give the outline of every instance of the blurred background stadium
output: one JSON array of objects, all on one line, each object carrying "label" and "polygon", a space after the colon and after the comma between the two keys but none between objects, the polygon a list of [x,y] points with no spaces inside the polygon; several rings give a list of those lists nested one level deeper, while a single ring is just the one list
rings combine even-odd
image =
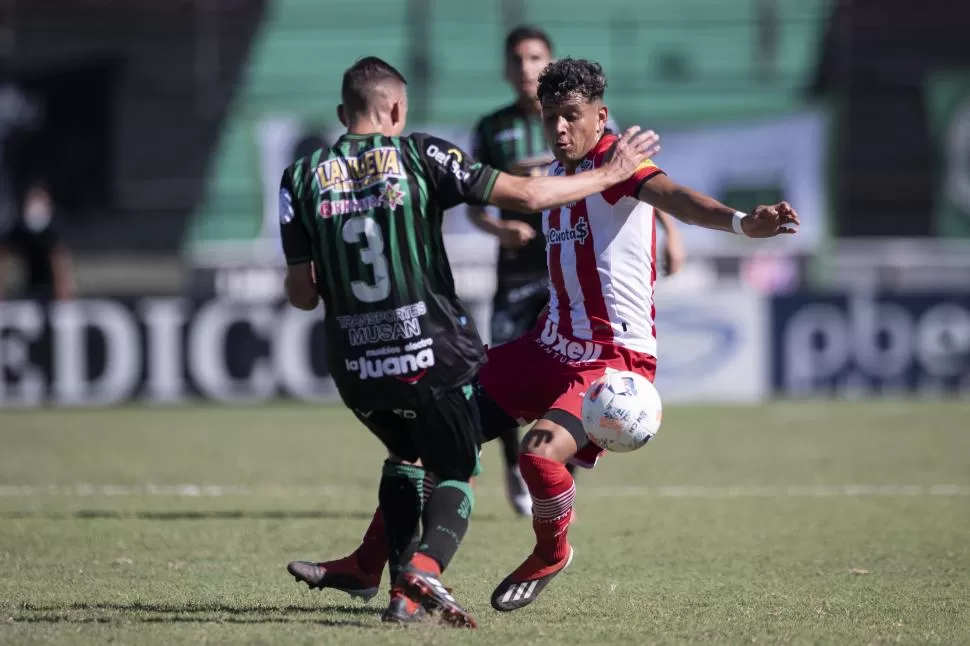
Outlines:
[{"label": "blurred background stadium", "polygon": [[[277,205],[279,173],[294,159],[339,136],[335,113],[342,71],[361,55],[376,54],[399,66],[410,80],[411,126],[468,145],[475,120],[513,99],[502,77],[502,37],[518,23],[536,23],[551,34],[558,54],[596,59],[608,73],[607,103],[621,126],[638,124],[661,132],[664,149],[656,161],[674,178],[741,209],[786,198],[801,212],[800,235],[762,242],[681,226],[689,256],[684,270],[658,285],[659,389],[665,403],[664,429],[650,447],[579,477],[577,563],[536,610],[499,617],[486,606],[489,590],[532,540],[530,524],[514,520],[504,498],[497,450],[486,450],[473,527],[450,578],[495,640],[510,643],[969,643],[968,395],[970,380],[970,5],[964,0],[78,0],[0,0],[0,565],[0,641],[307,643],[328,625],[327,643],[417,643],[401,633],[378,634],[376,613],[295,587],[282,570],[288,559],[334,557],[355,548],[374,506],[380,446],[338,405],[327,373],[320,310],[308,314],[283,304]],[[446,220],[446,244],[462,294],[487,336],[497,246],[457,209]]]},{"label": "blurred background stadium", "polygon": [[[658,162],[675,178],[743,209],[784,198],[798,207],[804,223],[798,237],[763,244],[685,227],[689,261],[684,271],[661,286],[661,389],[667,396],[756,401],[778,394],[964,390],[970,386],[970,44],[965,35],[970,13],[966,2],[928,0],[918,10],[899,0],[683,0],[679,2],[499,0],[471,3],[437,0],[57,0],[4,0],[0,5],[3,229],[52,221],[63,253],[52,274],[66,279],[54,302],[33,299],[34,265],[48,261],[44,253],[13,237],[5,246],[0,313],[0,406],[115,403],[129,400],[176,401],[192,396],[231,401],[330,395],[318,332],[320,312],[310,316],[283,308],[276,214],[277,179],[286,163],[340,134],[334,114],[341,71],[360,55],[377,54],[402,67],[410,81],[413,129],[441,134],[467,145],[474,120],[512,98],[501,76],[503,34],[526,21],[546,27],[561,53],[601,61],[609,76],[608,104],[621,125],[638,124],[661,131],[665,148]],[[463,294],[485,326],[494,279],[495,244],[457,211],[447,220],[448,246]]]},{"label": "blurred background stadium", "polygon": [[[665,283],[661,300],[662,392],[752,401],[774,394],[967,388],[970,381],[970,47],[963,31],[970,17],[966,3],[930,0],[917,11],[898,0],[734,0],[631,3],[623,0],[501,0],[473,3],[421,0],[313,1],[309,0],[5,0],[1,5],[4,228],[32,213],[30,195],[38,185],[53,199],[53,219],[74,285],[56,303],[23,300],[36,254],[7,243],[0,314],[1,405],[110,403],[132,399],[175,400],[191,395],[230,400],[328,394],[315,317],[285,310],[280,302],[281,268],[275,211],[278,176],[287,163],[340,133],[334,112],[341,71],[361,54],[377,54],[402,67],[410,81],[413,127],[466,143],[476,118],[511,99],[501,76],[503,34],[513,25],[531,21],[549,30],[561,53],[602,61],[610,78],[607,100],[619,122],[653,127],[665,138],[660,164],[675,178],[741,208],[785,198],[799,208],[804,225],[796,238],[759,244],[702,230],[684,229],[690,257],[684,273]],[[447,222],[448,244],[463,293],[484,320],[493,286],[494,241],[473,229],[459,208]],[[724,378],[741,370],[749,377],[742,388]]]}]

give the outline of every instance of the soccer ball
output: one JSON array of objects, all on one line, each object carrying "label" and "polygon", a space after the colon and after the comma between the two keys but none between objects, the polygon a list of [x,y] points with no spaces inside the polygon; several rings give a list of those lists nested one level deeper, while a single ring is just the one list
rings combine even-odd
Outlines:
[{"label": "soccer ball", "polygon": [[659,430],[662,416],[662,404],[658,391],[646,377],[630,371],[613,371],[595,380],[585,394],[582,406],[582,415],[584,428],[589,437],[599,446],[612,452],[628,452],[638,449],[648,442]]}]

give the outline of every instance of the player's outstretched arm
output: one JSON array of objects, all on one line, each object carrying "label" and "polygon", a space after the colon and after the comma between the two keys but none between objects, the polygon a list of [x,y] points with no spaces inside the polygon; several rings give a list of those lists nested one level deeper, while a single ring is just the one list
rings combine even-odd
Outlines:
[{"label": "player's outstretched arm", "polygon": [[502,173],[498,177],[488,199],[489,203],[502,208],[527,213],[533,213],[564,205],[603,191],[626,180],[634,174],[641,163],[660,151],[659,136],[652,131],[641,132],[639,127],[635,126],[628,129],[616,143],[612,156],[603,166],[594,170],[564,177],[520,177]]},{"label": "player's outstretched arm", "polygon": [[721,231],[741,233],[753,238],[765,238],[783,234],[795,234],[799,223],[797,212],[786,202],[768,206],[758,206],[749,214],[737,211],[708,196],[676,183],[664,174],[657,174],[643,183],[637,198],[673,215],[686,223]]}]

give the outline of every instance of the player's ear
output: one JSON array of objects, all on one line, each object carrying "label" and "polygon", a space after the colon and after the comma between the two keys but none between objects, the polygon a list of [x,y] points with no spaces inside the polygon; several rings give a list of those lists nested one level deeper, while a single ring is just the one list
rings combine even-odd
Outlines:
[{"label": "player's ear", "polygon": [[609,112],[608,108],[605,104],[601,104],[598,109],[598,130],[601,134],[605,132],[606,126],[608,122],[609,116]]},{"label": "player's ear", "polygon": [[349,127],[348,122],[346,118],[346,114],[345,109],[343,104],[339,104],[337,107],[337,115],[340,122],[344,127]]},{"label": "player's ear", "polygon": [[390,111],[391,125],[395,127],[403,125],[405,115],[404,106],[404,102],[400,100],[393,102]]}]

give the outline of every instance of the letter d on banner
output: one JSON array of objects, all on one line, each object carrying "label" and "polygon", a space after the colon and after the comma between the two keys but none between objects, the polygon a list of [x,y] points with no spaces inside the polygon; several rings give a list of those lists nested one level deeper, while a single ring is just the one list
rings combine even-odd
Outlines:
[{"label": "letter d on banner", "polygon": [[[141,354],[137,324],[131,312],[119,303],[100,300],[88,300],[53,304],[50,312],[53,337],[53,393],[58,404],[79,405],[102,405],[119,403],[129,398],[138,384],[141,361]],[[103,373],[88,381],[89,349],[86,342],[87,328],[97,329],[103,338],[105,352]]]},{"label": "letter d on banner", "polygon": [[[38,340],[43,334],[44,316],[39,304],[33,302],[15,302],[11,303],[0,303],[0,333],[7,329],[7,335],[0,334],[0,405],[37,406],[45,396],[46,385],[43,370],[38,366],[31,363],[29,353],[30,343]],[[12,383],[7,382],[6,375],[9,371],[14,379]]]}]

